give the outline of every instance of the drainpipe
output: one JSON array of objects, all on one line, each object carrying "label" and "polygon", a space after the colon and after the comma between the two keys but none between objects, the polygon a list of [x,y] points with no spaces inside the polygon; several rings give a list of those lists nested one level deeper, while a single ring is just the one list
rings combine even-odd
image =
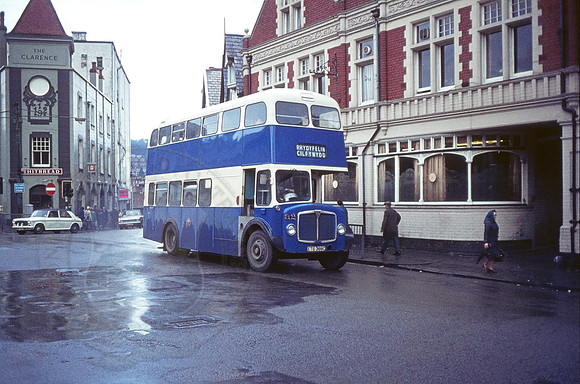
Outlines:
[{"label": "drainpipe", "polygon": [[[577,123],[576,121],[578,117],[576,110],[568,106],[567,98],[562,98],[562,109],[572,115],[572,176],[570,192],[572,199],[572,220],[570,220],[571,252],[572,257],[576,256],[575,241],[576,228],[579,223],[577,215],[577,195],[579,191],[577,187],[577,138]],[[560,25],[561,65],[562,70],[566,67],[567,63],[567,49],[565,40],[566,36],[564,21],[564,4],[562,0],[560,2]],[[561,80],[561,92],[563,95],[566,91],[566,85],[565,83],[566,73],[562,71]]]},{"label": "drainpipe", "polygon": [[375,97],[376,103],[376,128],[373,134],[363,149],[361,158],[362,164],[362,195],[363,205],[362,209],[363,223],[361,238],[361,256],[364,256],[364,252],[366,241],[366,187],[365,189],[366,181],[366,177],[365,156],[368,149],[381,129],[380,122],[380,59],[379,24],[378,20],[380,16],[380,8],[376,8],[371,11],[371,13],[375,21],[375,45],[376,43],[375,55],[376,69],[375,67],[376,76],[376,92]]}]

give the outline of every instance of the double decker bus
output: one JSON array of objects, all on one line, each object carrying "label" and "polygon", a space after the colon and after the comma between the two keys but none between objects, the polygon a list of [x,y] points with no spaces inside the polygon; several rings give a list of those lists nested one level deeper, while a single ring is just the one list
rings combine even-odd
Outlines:
[{"label": "double decker bus", "polygon": [[171,254],[193,251],[245,258],[255,271],[267,271],[278,258],[305,258],[318,261],[325,269],[340,269],[346,262],[354,237],[347,223],[346,213],[342,207],[322,203],[323,175],[347,171],[345,145],[338,104],[330,97],[306,91],[285,89],[260,92],[204,109],[189,117],[162,124],[153,130],[149,141],[144,206],[143,237],[163,244],[164,250]]}]

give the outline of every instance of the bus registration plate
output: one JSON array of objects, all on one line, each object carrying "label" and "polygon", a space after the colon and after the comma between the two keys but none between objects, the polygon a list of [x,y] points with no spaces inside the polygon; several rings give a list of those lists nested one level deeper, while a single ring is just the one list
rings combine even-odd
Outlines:
[{"label": "bus registration plate", "polygon": [[324,246],[308,246],[307,249],[308,252],[322,252],[326,251],[326,247]]}]

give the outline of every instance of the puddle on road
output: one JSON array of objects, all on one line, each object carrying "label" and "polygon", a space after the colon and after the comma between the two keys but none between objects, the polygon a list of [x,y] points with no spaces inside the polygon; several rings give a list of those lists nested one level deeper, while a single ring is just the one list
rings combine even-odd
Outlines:
[{"label": "puddle on road", "polygon": [[72,269],[63,270],[15,271],[0,273],[0,339],[19,341],[53,341],[90,338],[101,332],[120,331],[133,331],[144,335],[153,330],[170,329],[194,329],[225,324],[276,324],[282,320],[270,313],[270,309],[300,303],[309,295],[334,294],[335,288],[288,281],[274,277],[249,273],[230,273],[149,277],[129,271],[113,268],[92,268],[84,270]]}]

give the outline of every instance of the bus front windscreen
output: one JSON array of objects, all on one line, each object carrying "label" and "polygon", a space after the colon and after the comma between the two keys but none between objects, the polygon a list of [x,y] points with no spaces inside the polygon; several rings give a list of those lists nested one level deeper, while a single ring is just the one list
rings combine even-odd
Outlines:
[{"label": "bus front windscreen", "polygon": [[287,170],[280,170],[276,172],[276,180],[277,200],[279,203],[288,202],[311,201],[310,186],[310,178],[309,173],[305,171]]}]

